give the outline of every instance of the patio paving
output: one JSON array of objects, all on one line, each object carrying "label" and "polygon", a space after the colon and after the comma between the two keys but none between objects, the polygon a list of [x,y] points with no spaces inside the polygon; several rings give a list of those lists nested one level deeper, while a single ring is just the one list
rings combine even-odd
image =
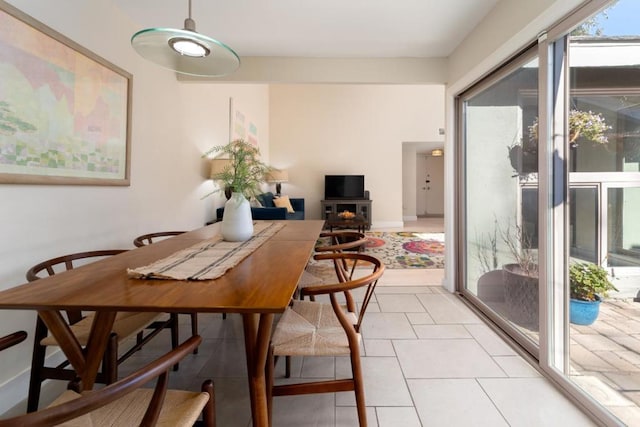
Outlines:
[{"label": "patio paving", "polygon": [[600,309],[600,314],[595,323],[589,326],[570,325],[570,340],[571,378],[597,400],[617,415],[627,414],[631,411],[640,414],[640,303],[629,299],[613,299],[602,302]]}]

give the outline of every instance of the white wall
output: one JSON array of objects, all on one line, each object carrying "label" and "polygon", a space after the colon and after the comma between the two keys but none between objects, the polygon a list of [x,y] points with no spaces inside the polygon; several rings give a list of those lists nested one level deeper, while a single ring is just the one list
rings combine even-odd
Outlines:
[{"label": "white wall", "polygon": [[402,151],[403,161],[402,159],[403,169],[402,179],[403,185],[403,221],[413,221],[417,220],[417,210],[416,203],[417,185],[416,158],[417,154],[415,144],[409,143],[404,143],[402,146]]},{"label": "white wall", "polygon": [[289,169],[289,182],[283,185],[283,192],[292,196],[305,198],[307,218],[320,218],[320,201],[324,196],[324,174],[365,174],[365,186],[372,200],[373,227],[402,226],[402,141],[434,141],[440,139],[437,129],[443,127],[443,85],[272,85],[270,91],[270,153],[272,165]]},{"label": "white wall", "polygon": [[[229,141],[229,99],[233,98],[234,108],[244,113],[247,119],[252,121],[257,127],[258,142],[262,160],[268,164],[269,160],[269,86],[262,84],[229,84],[207,83],[180,83],[180,93],[188,106],[183,107],[190,112],[182,118],[185,129],[189,136],[197,145],[200,154],[215,146],[224,145]],[[202,202],[207,210],[205,216],[208,220],[215,218],[215,209],[223,204],[225,200],[222,192],[217,192]],[[200,197],[220,188],[211,180],[206,180],[198,191]],[[208,162],[202,160],[202,166],[203,177],[208,175]]]},{"label": "white wall", "polygon": [[[0,290],[24,283],[26,269],[43,260],[67,253],[102,248],[131,248],[133,237],[148,232],[169,229],[193,229],[213,218],[212,209],[218,201],[214,198],[201,200],[201,196],[213,188],[212,182],[204,179],[201,153],[212,145],[223,144],[228,140],[228,98],[233,95],[255,119],[258,125],[264,153],[268,153],[268,89],[263,85],[178,84],[174,73],[162,69],[138,56],[130,46],[129,37],[138,29],[107,0],[48,2],[37,0],[10,0],[13,5],[134,75],[131,165],[131,187],[14,185],[0,184],[2,238],[0,242]],[[27,395],[26,372],[30,363],[32,343],[30,339],[13,349],[2,353],[0,375],[0,414]],[[0,336],[24,328],[31,336],[35,323],[35,311],[0,311]]]}]

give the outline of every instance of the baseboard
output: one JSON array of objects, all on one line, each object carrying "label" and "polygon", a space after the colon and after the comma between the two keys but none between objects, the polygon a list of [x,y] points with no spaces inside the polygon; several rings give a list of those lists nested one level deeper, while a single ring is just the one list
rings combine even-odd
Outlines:
[{"label": "baseboard", "polygon": [[[22,373],[3,384],[0,388],[0,412],[2,418],[6,418],[21,415],[26,412],[28,391],[30,375],[30,369],[26,369]],[[66,390],[67,381],[45,380],[42,384],[40,402],[40,408],[45,407],[51,403],[56,397]],[[55,351],[47,360],[47,364],[52,365],[64,361],[64,355],[59,351]]]},{"label": "baseboard", "polygon": [[402,228],[403,226],[403,222],[401,221],[376,221],[376,222],[372,224],[371,229],[377,229],[396,228]]},{"label": "baseboard", "polygon": [[410,221],[417,221],[418,219],[419,218],[415,215],[411,215],[413,216],[403,216],[403,221],[407,222]]}]

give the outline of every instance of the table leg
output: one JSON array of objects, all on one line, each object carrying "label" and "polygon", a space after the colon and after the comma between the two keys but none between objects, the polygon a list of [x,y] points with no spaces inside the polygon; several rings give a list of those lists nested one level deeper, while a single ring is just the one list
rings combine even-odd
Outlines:
[{"label": "table leg", "polygon": [[243,314],[243,322],[249,386],[251,399],[252,419],[254,427],[265,427],[270,425],[268,413],[267,395],[265,370],[274,315],[265,313],[261,314],[253,314]]},{"label": "table leg", "polygon": [[47,326],[51,334],[53,335],[72,366],[82,381],[81,387],[85,390],[89,390],[93,388],[98,370],[104,354],[117,312],[96,312],[92,325],[87,345],[85,349],[83,350],[77,339],[73,334],[68,324],[65,320],[60,312],[55,311],[40,311],[39,315]]}]

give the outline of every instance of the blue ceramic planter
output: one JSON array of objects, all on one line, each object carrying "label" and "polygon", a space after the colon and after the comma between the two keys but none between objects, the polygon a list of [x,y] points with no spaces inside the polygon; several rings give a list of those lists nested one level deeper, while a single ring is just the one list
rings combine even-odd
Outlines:
[{"label": "blue ceramic planter", "polygon": [[574,324],[583,325],[592,325],[598,317],[601,300],[598,296],[595,297],[599,298],[595,301],[586,301],[570,299],[570,322]]}]

